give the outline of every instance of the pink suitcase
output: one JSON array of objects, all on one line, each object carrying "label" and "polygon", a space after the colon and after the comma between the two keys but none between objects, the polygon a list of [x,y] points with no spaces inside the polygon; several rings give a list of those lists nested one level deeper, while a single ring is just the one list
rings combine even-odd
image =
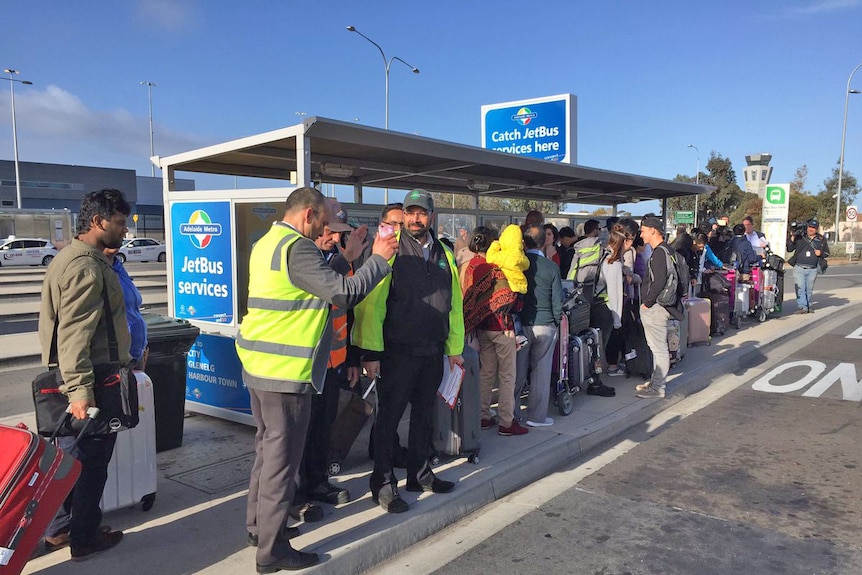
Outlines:
[{"label": "pink suitcase", "polygon": [[696,297],[688,297],[683,300],[684,305],[688,311],[688,339],[687,346],[691,347],[695,345],[702,344],[710,345],[711,307],[711,302],[707,299]]}]

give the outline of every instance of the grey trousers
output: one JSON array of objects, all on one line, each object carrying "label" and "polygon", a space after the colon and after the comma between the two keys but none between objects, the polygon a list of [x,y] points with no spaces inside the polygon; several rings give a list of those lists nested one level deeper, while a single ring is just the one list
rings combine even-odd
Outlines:
[{"label": "grey trousers", "polygon": [[295,489],[295,482],[304,449],[310,414],[312,394],[293,394],[262,391],[249,388],[252,414],[257,425],[255,440],[256,457],[251,473],[248,496],[246,525],[248,532],[258,536],[257,563],[261,565],[269,565],[283,558],[290,547],[288,540],[283,535]]},{"label": "grey trousers", "polygon": [[667,339],[667,323],[671,317],[668,311],[662,306],[656,303],[651,308],[640,307],[641,318],[648,346],[654,355],[654,368],[651,380],[651,386],[656,389],[664,389],[666,385],[666,380],[670,367],[670,356]]},{"label": "grey trousers", "polygon": [[515,386],[515,418],[520,413],[521,395],[529,374],[531,384],[528,400],[526,417],[527,421],[542,422],[547,418],[550,396],[551,375],[554,349],[557,340],[558,328],[553,325],[548,326],[524,326],[524,332],[529,341],[529,345],[517,352],[517,374]]}]

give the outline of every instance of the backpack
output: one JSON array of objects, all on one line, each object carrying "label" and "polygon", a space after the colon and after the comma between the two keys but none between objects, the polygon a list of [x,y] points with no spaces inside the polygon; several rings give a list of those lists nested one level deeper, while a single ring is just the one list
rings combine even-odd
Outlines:
[{"label": "backpack", "polygon": [[589,251],[589,257],[592,258],[593,249],[596,249],[597,258],[595,261],[589,260],[586,265],[581,265],[580,269],[576,268],[571,269],[568,277],[581,286],[581,293],[583,298],[592,305],[598,296],[607,291],[607,284],[602,275],[601,270],[602,265],[610,254],[599,242],[595,245],[584,249]]},{"label": "backpack", "polygon": [[602,251],[602,245],[598,238],[592,238],[596,242],[591,245],[580,245],[584,240],[573,245],[574,252],[566,279],[585,284],[595,284],[596,278],[598,274],[599,264]]},{"label": "backpack", "polygon": [[666,258],[668,275],[666,284],[656,299],[657,303],[665,307],[674,307],[687,293],[688,287],[690,283],[690,276],[687,262],[684,257],[675,252],[672,255],[670,250],[663,246],[659,246],[666,253]]}]

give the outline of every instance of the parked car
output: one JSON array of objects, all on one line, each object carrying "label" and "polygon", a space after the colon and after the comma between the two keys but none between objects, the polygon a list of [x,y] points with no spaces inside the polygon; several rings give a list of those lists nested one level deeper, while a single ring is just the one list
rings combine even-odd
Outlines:
[{"label": "parked car", "polygon": [[150,238],[136,238],[129,241],[121,247],[116,256],[123,262],[130,261],[135,261],[144,262],[151,261],[166,262],[166,246],[162,243]]},{"label": "parked car", "polygon": [[43,265],[47,266],[57,254],[58,250],[49,240],[37,238],[20,238],[11,236],[8,238],[0,241],[0,267],[5,266]]}]

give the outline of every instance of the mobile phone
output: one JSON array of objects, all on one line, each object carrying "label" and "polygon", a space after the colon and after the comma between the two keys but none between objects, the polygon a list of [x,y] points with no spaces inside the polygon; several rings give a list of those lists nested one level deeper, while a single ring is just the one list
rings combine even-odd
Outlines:
[{"label": "mobile phone", "polygon": [[386,224],[380,224],[378,227],[378,233],[381,238],[387,238],[393,234],[394,230],[393,226]]}]

